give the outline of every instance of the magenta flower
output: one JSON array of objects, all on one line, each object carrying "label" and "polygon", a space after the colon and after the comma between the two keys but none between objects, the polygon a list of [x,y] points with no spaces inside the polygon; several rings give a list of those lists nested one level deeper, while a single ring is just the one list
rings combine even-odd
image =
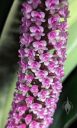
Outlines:
[{"label": "magenta flower", "polygon": [[18,80],[16,86],[16,92],[15,90],[12,106],[12,108],[9,114],[8,121],[6,125],[6,128],[48,128],[51,123],[52,125],[53,121],[53,116],[55,111],[57,107],[57,103],[59,99],[60,94],[62,90],[62,83],[61,81],[64,75],[64,64],[66,57],[66,47],[68,34],[67,29],[68,31],[67,19],[69,11],[68,10],[68,4],[67,0],[45,0],[44,2],[41,0],[27,0],[22,6],[22,12],[23,16],[21,20],[20,42],[19,57],[20,57],[19,64]]},{"label": "magenta flower", "polygon": [[20,39],[21,44],[26,46],[26,47],[30,45],[33,40],[33,39],[30,35],[30,34],[24,32],[21,38]]},{"label": "magenta flower", "polygon": [[41,0],[29,0],[28,3],[32,5],[33,9],[36,9],[37,8],[40,3],[41,5]]},{"label": "magenta flower", "polygon": [[47,6],[46,10],[50,10],[50,13],[53,13],[51,14],[55,13],[55,9],[58,9],[59,3],[60,5],[59,0],[46,0],[45,2],[46,8]]},{"label": "magenta flower", "polygon": [[45,35],[44,32],[44,28],[41,26],[33,26],[29,28],[31,29],[30,30],[31,34],[30,34],[32,38],[33,36],[36,40],[40,40],[42,35],[43,37]]},{"label": "magenta flower", "polygon": [[44,53],[40,55],[40,59],[41,61],[39,62],[44,63],[44,65],[48,65],[50,60],[52,59],[52,54],[48,52],[46,53]]},{"label": "magenta flower", "polygon": [[32,11],[31,13],[32,19],[31,17],[31,21],[33,21],[37,24],[35,25],[41,25],[43,21],[44,23],[45,21],[44,17],[45,19],[45,13],[43,12]]},{"label": "magenta flower", "polygon": [[[48,20],[49,28],[52,28],[53,25],[54,29],[56,29],[60,21],[60,16],[57,14],[55,14],[55,16],[54,14],[52,18],[51,16]],[[54,26],[55,26],[55,27],[54,28]]]},{"label": "magenta flower", "polygon": [[45,50],[49,50],[46,48],[46,44],[47,45],[45,40],[43,40],[39,41],[33,42],[33,47],[36,49],[34,50],[39,52],[37,53],[43,53],[44,51]]},{"label": "magenta flower", "polygon": [[27,125],[31,123],[30,122],[32,121],[32,116],[33,115],[29,114],[25,117],[25,121]]}]

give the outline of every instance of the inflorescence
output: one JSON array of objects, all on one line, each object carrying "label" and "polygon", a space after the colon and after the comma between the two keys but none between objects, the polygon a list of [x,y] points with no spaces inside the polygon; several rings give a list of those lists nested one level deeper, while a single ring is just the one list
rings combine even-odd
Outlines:
[{"label": "inflorescence", "polygon": [[60,92],[62,91],[62,79],[64,75],[64,64],[66,57],[66,48],[68,33],[68,29],[67,20],[69,12],[68,9],[68,4],[67,0],[28,0],[22,4],[22,9],[21,9],[23,16],[21,21],[20,42],[19,56],[20,60],[19,63],[18,80],[16,84],[16,92],[15,90],[12,106],[12,108],[9,114],[8,122],[7,123],[6,128],[48,128],[50,124],[54,123],[53,122],[53,116],[55,111],[57,107],[57,103],[59,99]]}]

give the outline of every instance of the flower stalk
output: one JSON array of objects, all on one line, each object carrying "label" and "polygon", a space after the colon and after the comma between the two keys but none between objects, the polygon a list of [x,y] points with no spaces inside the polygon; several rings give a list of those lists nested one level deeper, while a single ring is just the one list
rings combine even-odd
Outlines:
[{"label": "flower stalk", "polygon": [[19,56],[20,60],[19,63],[18,80],[16,84],[16,91],[15,91],[13,100],[12,104],[12,108],[9,114],[8,121],[6,125],[6,128],[48,128],[51,123],[52,125],[53,121],[53,116],[55,111],[57,107],[57,103],[59,99],[60,94],[62,90],[62,78],[64,75],[64,63],[66,59],[66,47],[68,35],[68,29],[67,20],[69,11],[68,10],[68,4],[67,0],[44,0],[46,1],[40,0],[28,0],[22,4],[22,9],[21,9],[23,16],[21,20],[20,42]]}]

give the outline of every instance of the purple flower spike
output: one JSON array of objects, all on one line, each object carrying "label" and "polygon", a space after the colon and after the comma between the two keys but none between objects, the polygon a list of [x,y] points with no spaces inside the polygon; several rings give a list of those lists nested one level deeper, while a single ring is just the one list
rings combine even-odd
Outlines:
[{"label": "purple flower spike", "polygon": [[64,75],[64,63],[66,59],[66,47],[68,34],[67,30],[68,30],[67,20],[69,11],[68,10],[68,4],[67,0],[44,0],[46,1],[40,0],[27,0],[22,6],[22,12],[23,16],[21,20],[21,24],[20,29],[21,27],[20,34],[20,48],[18,52],[19,54],[19,59],[20,57],[19,63],[18,80],[16,86],[16,92],[15,90],[12,106],[12,108],[9,114],[8,121],[6,125],[6,128],[48,128],[53,122],[53,116],[57,107],[57,103],[59,99],[60,94],[62,90],[62,83],[61,81]]}]

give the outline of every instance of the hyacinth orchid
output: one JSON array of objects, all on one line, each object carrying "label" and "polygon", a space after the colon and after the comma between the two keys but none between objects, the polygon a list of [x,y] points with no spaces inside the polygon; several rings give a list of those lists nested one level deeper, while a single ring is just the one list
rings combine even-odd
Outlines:
[{"label": "hyacinth orchid", "polygon": [[21,20],[20,42],[19,56],[20,60],[19,63],[18,80],[16,84],[16,91],[15,91],[13,100],[12,104],[12,108],[9,114],[8,120],[6,126],[6,128],[48,128],[53,122],[53,116],[55,111],[57,107],[57,103],[59,99],[60,94],[62,90],[62,79],[64,75],[64,64],[66,57],[66,48],[68,33],[68,29],[67,20],[69,11],[68,10],[68,4],[67,0],[28,0],[22,4],[22,9],[21,9],[23,16]]}]

